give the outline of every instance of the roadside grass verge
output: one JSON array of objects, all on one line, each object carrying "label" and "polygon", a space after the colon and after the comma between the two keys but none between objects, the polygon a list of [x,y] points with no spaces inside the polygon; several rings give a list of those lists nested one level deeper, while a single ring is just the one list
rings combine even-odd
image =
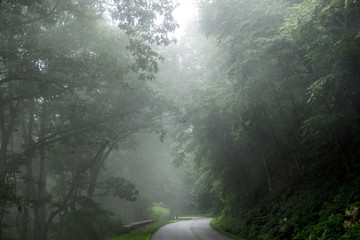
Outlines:
[{"label": "roadside grass verge", "polygon": [[161,227],[167,224],[177,222],[182,221],[184,220],[170,220],[172,221],[162,222],[157,222],[151,225],[143,231],[139,232],[134,232],[127,234],[122,235],[108,239],[109,240],[150,240],[152,235]]},{"label": "roadside grass verge", "polygon": [[190,217],[188,218],[195,217],[212,217],[212,214],[211,213],[197,212],[192,212],[188,213],[185,214],[183,212],[182,214],[178,216],[180,217]]},{"label": "roadside grass verge", "polygon": [[241,237],[230,233],[225,231],[218,226],[217,223],[216,218],[213,218],[211,222],[210,221],[210,226],[217,231],[224,235],[229,237],[230,238],[234,240],[247,240]]},{"label": "roadside grass verge", "polygon": [[200,214],[193,214],[183,215],[183,216],[191,218],[194,217],[212,217],[212,215],[208,213],[203,213],[205,214],[198,213]]}]

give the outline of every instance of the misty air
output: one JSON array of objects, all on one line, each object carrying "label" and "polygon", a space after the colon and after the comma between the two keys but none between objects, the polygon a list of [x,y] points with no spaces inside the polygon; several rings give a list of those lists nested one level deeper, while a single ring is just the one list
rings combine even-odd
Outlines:
[{"label": "misty air", "polygon": [[360,240],[360,1],[355,0],[27,0],[0,0],[0,240],[314,240]]}]

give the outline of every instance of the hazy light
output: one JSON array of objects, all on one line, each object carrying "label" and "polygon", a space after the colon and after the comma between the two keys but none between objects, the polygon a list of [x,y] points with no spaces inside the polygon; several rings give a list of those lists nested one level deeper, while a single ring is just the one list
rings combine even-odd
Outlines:
[{"label": "hazy light", "polygon": [[180,38],[184,35],[187,24],[192,20],[195,20],[197,16],[197,9],[194,0],[178,0],[179,4],[178,8],[174,11],[174,17],[176,21],[180,26],[179,27],[175,32],[175,37],[179,39]]}]

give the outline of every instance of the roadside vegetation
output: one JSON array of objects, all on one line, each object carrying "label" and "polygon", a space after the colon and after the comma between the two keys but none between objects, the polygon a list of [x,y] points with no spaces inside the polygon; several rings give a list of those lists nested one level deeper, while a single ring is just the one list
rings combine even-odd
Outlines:
[{"label": "roadside vegetation", "polygon": [[252,240],[357,239],[360,231],[360,0],[194,0],[198,7],[198,18],[189,23],[185,35],[176,41],[173,34],[177,26],[173,14],[179,0],[0,0],[0,239],[41,240],[103,240],[117,235],[121,225],[151,218],[159,222],[143,232],[127,236],[148,238],[156,229],[173,217],[188,212],[206,212],[216,217],[212,224],[217,229]]},{"label": "roadside vegetation", "polygon": [[229,236],[247,236],[248,239],[254,239],[259,237],[262,239],[274,239],[274,235],[281,239],[350,239],[357,239],[360,233],[359,219],[360,195],[359,185],[360,178],[350,178],[346,179],[333,179],[324,184],[325,179],[318,179],[307,183],[295,184],[295,188],[282,189],[269,195],[261,201],[254,205],[252,209],[243,215],[242,219],[236,217],[236,215],[226,217],[222,216],[215,218],[212,222],[212,226],[222,232],[234,234]]},{"label": "roadside vegetation", "polygon": [[161,227],[165,225],[171,223],[179,221],[177,220],[171,220],[173,221],[162,222],[158,222],[151,225],[144,230],[138,232],[134,232],[127,234],[122,235],[117,237],[111,238],[108,240],[150,240],[151,236]]},{"label": "roadside vegetation", "polygon": [[210,225],[212,228],[226,236],[227,236],[234,240],[245,240],[245,239],[237,235],[233,234],[228,231],[226,231],[222,225],[222,222],[220,218],[214,218],[210,223]]},{"label": "roadside vegetation", "polygon": [[175,49],[179,62],[174,56],[161,73],[173,80],[171,96],[180,110],[173,140],[174,163],[185,167],[192,178],[191,191],[195,207],[204,210],[209,210],[216,218],[213,224],[223,230],[250,240],[261,239],[351,239],[358,234],[360,217],[358,213],[360,164],[358,160],[360,155],[360,2],[352,0],[347,1],[331,0],[228,0],[200,1],[199,28],[202,34],[194,35],[196,24],[191,25],[188,37]]}]

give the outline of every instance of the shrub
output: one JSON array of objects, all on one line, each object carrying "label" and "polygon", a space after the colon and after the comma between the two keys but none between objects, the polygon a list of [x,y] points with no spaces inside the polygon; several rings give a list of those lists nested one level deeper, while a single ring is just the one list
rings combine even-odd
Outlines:
[{"label": "shrub", "polygon": [[69,240],[73,239],[80,240],[102,240],[115,235],[116,233],[115,229],[117,228],[120,229],[120,222],[116,223],[111,218],[111,213],[103,209],[98,205],[91,201],[83,201],[80,207],[69,212],[64,215],[61,221],[54,226],[57,232],[56,239],[61,240]]},{"label": "shrub", "polygon": [[171,219],[171,213],[170,209],[164,207],[164,203],[160,202],[158,203],[153,203],[152,208],[151,206],[148,210],[148,215],[150,219],[157,221],[166,221],[170,219]]}]

